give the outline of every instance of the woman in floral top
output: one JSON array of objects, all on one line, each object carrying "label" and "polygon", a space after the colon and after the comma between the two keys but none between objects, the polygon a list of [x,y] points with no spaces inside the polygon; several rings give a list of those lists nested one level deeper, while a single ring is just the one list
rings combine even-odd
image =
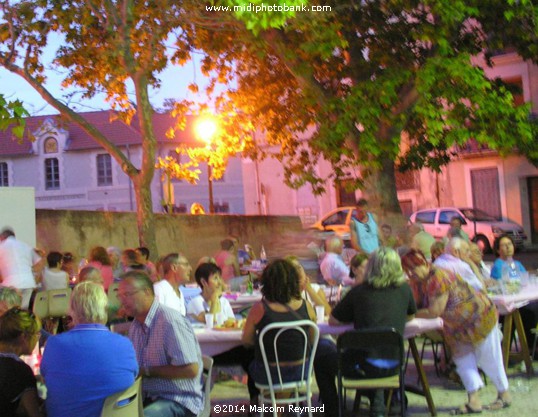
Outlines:
[{"label": "woman in floral top", "polygon": [[452,352],[457,371],[468,394],[468,401],[463,407],[453,411],[453,414],[468,414],[481,412],[482,407],[478,391],[484,386],[478,370],[479,366],[493,382],[497,388],[498,397],[487,409],[499,409],[508,407],[511,403],[507,379],[503,364],[499,332],[496,326],[498,318],[497,310],[485,293],[474,289],[459,276],[447,271],[436,268],[428,263],[422,253],[412,250],[402,258],[402,265],[411,280],[420,282],[419,286],[427,299],[427,308],[418,311],[416,316],[425,318],[442,317],[444,324],[443,331],[446,342]]}]

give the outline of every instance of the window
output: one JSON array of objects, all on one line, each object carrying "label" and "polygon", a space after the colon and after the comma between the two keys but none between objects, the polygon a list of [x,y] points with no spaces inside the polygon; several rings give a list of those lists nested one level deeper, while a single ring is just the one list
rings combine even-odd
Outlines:
[{"label": "window", "polygon": [[58,153],[58,143],[55,138],[49,137],[44,142],[44,153]]},{"label": "window", "polygon": [[460,218],[462,224],[466,224],[466,222],[461,215],[457,211],[451,210],[443,210],[440,212],[439,219],[439,224],[450,224],[450,222],[453,217],[457,217]]},{"label": "window", "polygon": [[416,214],[415,221],[419,221],[423,224],[432,224],[434,223],[436,211],[432,210],[433,211],[427,211],[421,212]]},{"label": "window", "polygon": [[7,162],[0,162],[0,186],[4,187],[8,187],[9,186],[8,175],[8,166]]},{"label": "window", "polygon": [[108,154],[99,154],[96,159],[97,165],[97,186],[105,186],[112,185],[113,181],[112,177],[112,173],[111,156]]},{"label": "window", "polygon": [[46,158],[45,161],[45,188],[49,190],[60,189],[60,184],[59,163],[57,158]]},{"label": "window", "polygon": [[327,217],[326,219],[322,220],[322,224],[325,228],[327,226],[340,225],[345,225],[346,223],[347,216],[349,211],[348,209],[344,209],[336,212]]}]

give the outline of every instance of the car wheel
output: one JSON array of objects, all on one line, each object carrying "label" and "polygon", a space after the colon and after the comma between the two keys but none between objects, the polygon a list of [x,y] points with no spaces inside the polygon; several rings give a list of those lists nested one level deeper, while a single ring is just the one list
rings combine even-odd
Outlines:
[{"label": "car wheel", "polygon": [[474,241],[478,246],[484,255],[485,254],[491,252],[491,248],[490,244],[488,240],[485,236],[481,235],[478,235],[474,240]]}]

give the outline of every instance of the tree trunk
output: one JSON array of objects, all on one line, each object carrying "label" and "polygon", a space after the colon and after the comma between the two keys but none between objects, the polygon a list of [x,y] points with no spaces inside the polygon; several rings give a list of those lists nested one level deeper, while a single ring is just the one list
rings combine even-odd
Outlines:
[{"label": "tree trunk", "polygon": [[155,219],[153,211],[151,191],[150,187],[142,185],[144,184],[140,172],[133,182],[134,190],[137,203],[137,223],[140,246],[144,246],[149,249],[151,258],[155,259],[158,257],[155,228]]}]

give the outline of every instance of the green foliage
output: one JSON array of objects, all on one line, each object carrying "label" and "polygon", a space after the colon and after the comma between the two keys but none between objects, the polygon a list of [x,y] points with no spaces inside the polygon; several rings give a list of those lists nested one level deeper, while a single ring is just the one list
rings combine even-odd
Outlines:
[{"label": "green foliage", "polygon": [[24,108],[22,103],[18,100],[8,102],[2,94],[0,94],[0,130],[5,130],[11,127],[11,130],[14,136],[20,139],[23,137],[25,127],[26,123],[24,118],[29,114]]},{"label": "green foliage", "polygon": [[[227,73],[235,75],[236,83],[220,97],[220,103],[226,103],[251,116],[255,125],[265,129],[272,154],[284,163],[287,183],[295,187],[310,181],[316,191],[322,191],[326,182],[353,175],[360,166],[359,178],[377,174],[390,175],[390,166],[411,169],[427,167],[437,171],[454,157],[454,149],[472,139],[499,151],[502,156],[514,151],[527,152],[536,141],[528,118],[529,106],[514,108],[512,93],[501,83],[487,78],[483,69],[471,65],[471,57],[481,53],[515,46],[524,58],[536,59],[536,7],[529,1],[495,0],[491,2],[455,0],[382,0],[354,3],[334,1],[324,2],[333,7],[329,13],[298,13],[282,27],[266,26],[257,36],[234,29],[233,42],[213,43],[211,34],[201,45],[207,53],[206,62],[217,71],[226,68]],[[321,156],[329,161],[335,169],[325,179],[317,175],[316,165]],[[390,189],[384,194],[395,196],[396,190]],[[226,38],[225,30],[218,33],[219,38]]]}]

